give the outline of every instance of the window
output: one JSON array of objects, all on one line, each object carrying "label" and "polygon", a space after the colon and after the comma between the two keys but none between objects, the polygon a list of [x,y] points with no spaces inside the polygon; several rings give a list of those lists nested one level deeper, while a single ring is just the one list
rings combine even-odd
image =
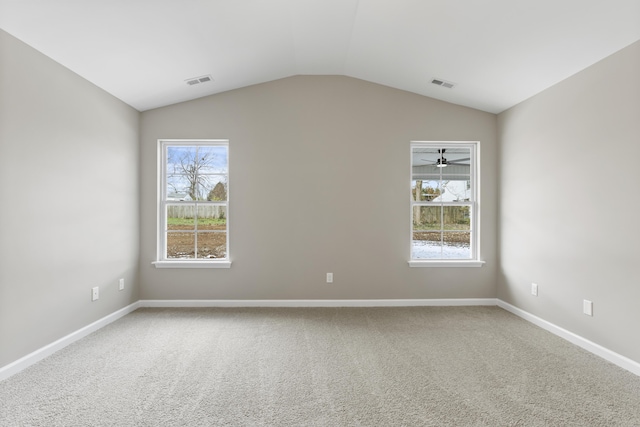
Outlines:
[{"label": "window", "polygon": [[411,238],[410,266],[480,266],[478,244],[478,193],[477,176],[478,142],[412,142],[411,147]]},{"label": "window", "polygon": [[159,145],[160,169],[159,173],[158,252],[156,267],[229,267],[228,222],[229,179],[228,168],[228,140],[160,140]]}]

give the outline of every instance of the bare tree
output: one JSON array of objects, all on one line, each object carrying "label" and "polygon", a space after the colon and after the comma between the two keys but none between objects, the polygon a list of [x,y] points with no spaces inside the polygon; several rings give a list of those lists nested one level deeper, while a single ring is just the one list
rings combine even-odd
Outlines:
[{"label": "bare tree", "polygon": [[[433,187],[429,185],[423,186],[423,180],[416,180],[416,184],[412,189],[412,196],[416,202],[425,201],[431,201],[441,195],[444,191],[437,187]],[[413,219],[415,225],[421,224],[423,223],[436,221],[437,219],[433,219],[433,214],[429,214],[430,210],[429,209],[421,210],[421,206],[414,206]]]},{"label": "bare tree", "polygon": [[187,192],[191,200],[206,200],[208,195],[206,189],[210,187],[211,177],[203,173],[206,169],[211,169],[214,162],[215,156],[210,152],[201,153],[197,146],[193,149],[189,149],[173,150],[168,153],[168,166],[174,169],[169,174],[185,179],[186,183],[181,179],[177,180],[180,184],[181,189],[177,187],[175,182],[168,184],[177,192]]}]

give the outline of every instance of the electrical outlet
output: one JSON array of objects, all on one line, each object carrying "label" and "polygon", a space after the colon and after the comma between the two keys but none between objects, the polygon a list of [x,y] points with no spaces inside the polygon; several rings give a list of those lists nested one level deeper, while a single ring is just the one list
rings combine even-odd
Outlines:
[{"label": "electrical outlet", "polygon": [[95,301],[99,299],[99,287],[96,287],[92,288],[92,301]]},{"label": "electrical outlet", "polygon": [[330,273],[330,272],[326,274],[326,282],[329,283],[333,283],[333,273]]},{"label": "electrical outlet", "polygon": [[534,296],[538,296],[538,285],[535,283],[531,283],[531,294]]},{"label": "electrical outlet", "polygon": [[589,316],[593,316],[593,302],[588,300],[583,300],[583,312],[584,314]]},{"label": "electrical outlet", "polygon": [[122,279],[119,279],[119,289],[120,291],[124,290],[124,278],[120,278]]}]

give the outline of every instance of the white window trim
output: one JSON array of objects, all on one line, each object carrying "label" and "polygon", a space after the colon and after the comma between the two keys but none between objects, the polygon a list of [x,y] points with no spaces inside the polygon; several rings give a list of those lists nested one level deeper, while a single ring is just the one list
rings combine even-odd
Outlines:
[{"label": "white window trim", "polygon": [[[156,226],[157,242],[157,247],[156,260],[151,263],[156,268],[230,268],[232,263],[229,254],[229,230],[230,226],[229,213],[229,175],[227,169],[227,199],[226,203],[227,219],[227,237],[226,242],[227,246],[226,250],[227,258],[223,259],[188,259],[182,260],[165,258],[166,238],[164,230],[166,223],[166,210],[164,209],[166,202],[166,186],[163,177],[166,177],[166,169],[165,146],[204,144],[203,143],[229,147],[229,140],[223,139],[158,139],[157,172],[157,194],[156,198],[157,208]],[[229,151],[227,148],[227,167],[229,164]]]},{"label": "white window trim", "polygon": [[409,260],[408,263],[410,267],[482,267],[485,263],[485,261],[467,260]]},{"label": "white window trim", "polygon": [[470,174],[472,183],[472,192],[474,196],[472,222],[472,245],[471,249],[472,255],[472,259],[413,259],[412,256],[413,229],[412,225],[413,217],[413,202],[410,197],[410,206],[409,257],[408,266],[413,267],[481,267],[486,263],[480,258],[480,237],[481,231],[479,226],[481,213],[480,204],[480,141],[411,141],[410,146],[411,154],[409,168],[410,173],[409,186],[411,191],[411,184],[413,176],[412,159],[413,161],[413,148],[424,144],[437,145],[442,148],[466,146],[471,147],[473,151]]},{"label": "white window trim", "polygon": [[232,263],[230,260],[187,260],[183,261],[155,261],[151,263],[157,268],[230,268]]}]

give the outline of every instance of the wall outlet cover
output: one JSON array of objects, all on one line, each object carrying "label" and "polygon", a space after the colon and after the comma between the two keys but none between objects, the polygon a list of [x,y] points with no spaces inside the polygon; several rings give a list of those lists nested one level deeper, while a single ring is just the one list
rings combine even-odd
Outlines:
[{"label": "wall outlet cover", "polygon": [[593,302],[588,300],[583,300],[583,312],[584,314],[589,316],[593,316]]}]

